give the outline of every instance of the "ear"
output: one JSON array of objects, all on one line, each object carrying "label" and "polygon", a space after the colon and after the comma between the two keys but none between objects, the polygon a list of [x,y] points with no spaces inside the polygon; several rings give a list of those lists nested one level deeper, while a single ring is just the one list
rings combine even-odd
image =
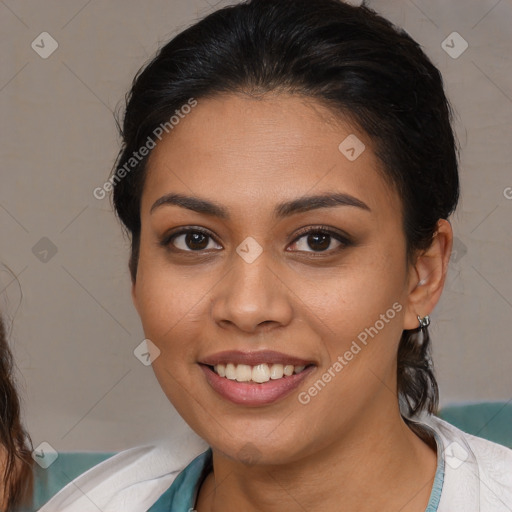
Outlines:
[{"label": "ear", "polygon": [[423,317],[432,312],[440,297],[443,290],[453,243],[453,233],[451,225],[448,220],[440,219],[437,225],[437,229],[430,247],[418,255],[414,264],[410,269],[408,279],[408,296],[404,324],[404,329],[416,329],[419,325],[417,315]]}]

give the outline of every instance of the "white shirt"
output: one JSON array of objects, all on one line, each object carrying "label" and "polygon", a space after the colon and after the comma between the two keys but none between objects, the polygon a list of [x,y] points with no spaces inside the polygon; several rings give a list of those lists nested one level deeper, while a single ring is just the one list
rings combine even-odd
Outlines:
[{"label": "white shirt", "polygon": [[[89,512],[97,508],[104,512],[146,512],[171,485],[178,474],[196,457],[207,449],[208,445],[194,434],[190,434],[184,438],[162,442],[155,446],[138,447],[123,451],[92,468],[78,477],[65,487],[41,508],[38,512]],[[444,478],[437,512],[512,512],[512,450],[503,446],[463,432],[449,423],[434,416],[429,416],[420,423],[432,429],[442,441],[442,446],[437,446],[444,463]]]}]

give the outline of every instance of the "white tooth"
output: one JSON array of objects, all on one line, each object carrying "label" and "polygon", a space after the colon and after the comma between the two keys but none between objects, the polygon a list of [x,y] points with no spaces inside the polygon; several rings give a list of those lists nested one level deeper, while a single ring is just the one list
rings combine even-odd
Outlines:
[{"label": "white tooth", "polygon": [[285,365],[284,368],[283,372],[285,376],[290,376],[293,374],[294,370],[294,366],[292,365]]},{"label": "white tooth", "polygon": [[223,364],[219,364],[214,367],[215,371],[219,376],[224,377],[226,376],[226,366]]},{"label": "white tooth", "polygon": [[294,373],[299,373],[305,369],[305,366],[298,366],[294,367]]},{"label": "white tooth", "polygon": [[225,372],[226,379],[227,378],[231,380],[236,380],[236,369],[234,364],[230,363],[229,363],[226,365]]},{"label": "white tooth", "polygon": [[269,368],[267,364],[260,364],[258,365],[253,367],[252,370],[252,379],[253,381],[258,383],[262,383],[266,382],[270,380],[270,372]]},{"label": "white tooth", "polygon": [[281,364],[273,364],[270,369],[270,378],[273,379],[279,379],[283,377],[283,365]]},{"label": "white tooth", "polygon": [[252,376],[252,370],[251,366],[242,364],[238,364],[236,368],[236,380],[240,382],[246,382],[251,380]]}]

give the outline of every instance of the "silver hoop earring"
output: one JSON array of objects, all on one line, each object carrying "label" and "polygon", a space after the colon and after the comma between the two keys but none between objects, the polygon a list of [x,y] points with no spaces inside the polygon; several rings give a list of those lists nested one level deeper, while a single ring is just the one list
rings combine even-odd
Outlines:
[{"label": "silver hoop earring", "polygon": [[419,322],[419,328],[422,329],[428,327],[430,323],[430,319],[429,315],[427,315],[424,317],[423,318],[418,315],[417,317]]}]

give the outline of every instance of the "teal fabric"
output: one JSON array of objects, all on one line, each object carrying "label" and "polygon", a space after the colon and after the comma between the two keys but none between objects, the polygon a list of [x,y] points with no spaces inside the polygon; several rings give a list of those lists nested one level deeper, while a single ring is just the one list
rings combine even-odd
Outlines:
[{"label": "teal fabric", "polygon": [[75,478],[89,469],[112,456],[115,453],[91,452],[61,452],[56,460],[46,470],[35,464],[34,467],[34,494],[32,506],[29,509],[25,508],[22,512],[32,512],[39,508],[66,485]]},{"label": "teal fabric", "polygon": [[[189,512],[195,509],[195,505],[199,488],[202,482],[211,469],[212,465],[212,453],[210,448],[197,457],[187,466],[183,469],[171,485],[168,490],[164,492],[156,503],[150,508],[148,512]],[[437,466],[433,486],[427,507],[425,512],[437,512],[442,491],[444,476],[444,464],[442,442],[438,434],[432,431],[436,441],[437,451]]]},{"label": "teal fabric", "polygon": [[[507,402],[487,402],[456,404],[450,405],[441,409],[439,417],[468,433],[503,445],[512,448],[512,401]],[[35,493],[32,507],[19,512],[34,512],[72,480],[92,467],[111,457],[115,453],[100,453],[60,452],[58,458],[46,471],[35,464]],[[172,510],[182,510],[187,511],[194,506],[196,489],[202,478],[202,472],[206,470],[211,462],[211,451],[207,450],[193,461],[182,471],[173,484],[160,498],[150,510],[150,512],[168,512],[172,503]],[[443,472],[438,465],[432,494],[427,512],[435,512],[437,508],[436,496],[441,493]],[[438,464],[441,459],[438,454]]]},{"label": "teal fabric", "polygon": [[437,512],[441,496],[444,480],[445,465],[444,456],[443,443],[440,437],[435,431],[431,430],[436,440],[437,452],[437,466],[433,485],[430,497],[425,512]]},{"label": "teal fabric", "polygon": [[[114,453],[61,453],[56,461],[46,470],[39,468],[36,472],[36,485],[34,503],[30,509],[26,509],[22,512],[35,511],[70,481],[97,464],[110,457]],[[156,503],[147,512],[188,512],[194,508],[197,494],[200,484],[211,469],[212,459],[212,453],[210,448],[193,460],[178,476],[168,490],[164,492]],[[444,473],[444,462],[442,456],[439,437],[434,433],[437,443],[438,461],[434,483],[428,506],[425,512],[436,512],[438,507],[442,489]]]},{"label": "teal fabric", "polygon": [[497,443],[512,448],[512,400],[507,402],[484,402],[455,404],[442,408],[438,416],[452,424],[465,432]]},{"label": "teal fabric", "polygon": [[189,512],[194,509],[197,494],[199,487],[204,479],[212,468],[212,450],[208,449],[197,457],[185,468],[181,471],[167,491],[164,492],[156,503],[150,508],[148,512]]}]

